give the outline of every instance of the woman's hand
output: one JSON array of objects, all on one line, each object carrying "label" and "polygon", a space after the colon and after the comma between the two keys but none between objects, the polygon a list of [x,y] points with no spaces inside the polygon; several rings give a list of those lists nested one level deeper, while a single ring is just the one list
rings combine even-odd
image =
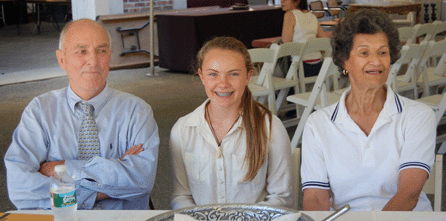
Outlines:
[{"label": "woman's hand", "polygon": [[329,190],[313,188],[309,188],[304,190],[303,203],[303,209],[306,211],[329,211],[330,209]]}]

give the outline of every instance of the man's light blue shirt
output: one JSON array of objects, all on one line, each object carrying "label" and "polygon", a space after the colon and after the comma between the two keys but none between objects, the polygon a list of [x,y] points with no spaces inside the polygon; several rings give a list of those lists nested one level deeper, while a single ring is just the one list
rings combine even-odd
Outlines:
[{"label": "man's light blue shirt", "polygon": [[[87,102],[94,106],[94,112],[99,134],[101,154],[88,160],[78,160],[78,141],[80,125],[85,115],[77,104],[81,99],[69,87],[49,92],[34,98],[24,110],[20,123],[14,132],[12,142],[5,156],[5,164],[7,171],[7,183],[9,196],[11,200],[18,209],[43,208],[47,209],[51,208],[49,186],[50,178],[39,172],[40,164],[46,161],[56,161],[65,160],[68,175],[72,177],[76,184],[76,189],[78,209],[148,209],[148,198],[154,184],[157,166],[159,141],[158,130],[151,107],[143,100],[133,95],[112,89],[106,86],[101,93]],[[121,162],[120,158],[131,146],[143,144],[144,151],[137,155],[126,155]],[[95,200],[98,192],[106,194],[111,197],[95,204]]]}]

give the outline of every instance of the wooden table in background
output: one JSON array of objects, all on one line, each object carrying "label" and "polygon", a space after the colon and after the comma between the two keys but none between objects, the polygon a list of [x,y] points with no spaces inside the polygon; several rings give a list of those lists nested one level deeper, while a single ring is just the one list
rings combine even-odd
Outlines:
[{"label": "wooden table in background", "polygon": [[422,4],[418,2],[375,2],[377,3],[361,4],[350,4],[347,13],[354,12],[362,8],[374,8],[389,14],[393,14],[406,15],[410,12],[416,12],[416,22],[417,24],[421,22],[421,14]]}]

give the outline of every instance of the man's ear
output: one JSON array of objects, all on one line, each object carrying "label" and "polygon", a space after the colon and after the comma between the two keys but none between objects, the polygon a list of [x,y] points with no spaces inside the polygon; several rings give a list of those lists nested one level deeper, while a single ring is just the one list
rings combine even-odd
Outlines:
[{"label": "man's ear", "polygon": [[62,50],[58,49],[57,51],[56,49],[56,54],[59,65],[63,70],[66,70],[66,65],[64,53]]}]

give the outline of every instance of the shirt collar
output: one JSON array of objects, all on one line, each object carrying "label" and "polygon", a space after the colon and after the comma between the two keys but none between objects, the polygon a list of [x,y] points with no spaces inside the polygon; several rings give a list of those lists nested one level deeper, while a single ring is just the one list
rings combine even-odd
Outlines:
[{"label": "shirt collar", "polygon": [[92,105],[93,105],[94,109],[95,109],[95,113],[99,112],[102,107],[105,103],[108,98],[111,94],[112,90],[108,87],[108,83],[107,82],[104,88],[98,95],[87,101],[86,101],[82,99],[71,89],[70,85],[68,86],[67,91],[67,96],[68,104],[74,114],[74,112],[76,108],[76,104],[80,101],[84,101]]},{"label": "shirt collar", "polygon": [[[404,108],[404,103],[403,99],[401,99],[399,95],[392,90],[387,84],[383,86],[387,89],[386,100],[383,109],[380,114],[380,116],[391,118],[389,117],[393,115],[397,114],[402,112]],[[345,122],[345,118],[351,119],[351,118],[348,114],[345,103],[346,96],[350,93],[351,89],[351,87],[343,93],[332,114],[330,120],[336,123]]]},{"label": "shirt collar", "polygon": [[[188,117],[185,123],[185,126],[196,127],[204,128],[209,126],[205,118],[205,109],[206,105],[209,101],[209,99],[208,99],[203,103],[192,113],[190,117]],[[233,127],[228,133],[239,127],[242,127],[242,117],[239,117],[237,121],[234,125]]]}]

